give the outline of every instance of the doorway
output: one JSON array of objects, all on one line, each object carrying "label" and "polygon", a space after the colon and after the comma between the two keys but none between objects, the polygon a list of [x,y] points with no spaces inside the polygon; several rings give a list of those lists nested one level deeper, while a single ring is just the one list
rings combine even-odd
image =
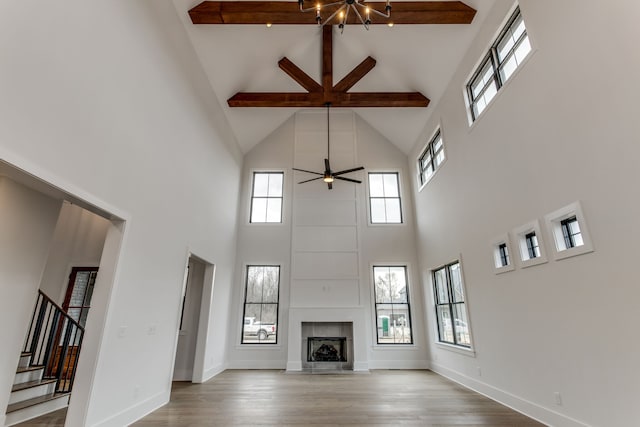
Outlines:
[{"label": "doorway", "polygon": [[183,289],[182,301],[174,366],[173,381],[183,381],[198,382],[199,373],[203,371],[201,366],[196,367],[196,361],[203,361],[203,356],[206,339],[206,327],[200,327],[207,324],[210,305],[203,296],[206,288],[210,287],[211,283],[207,286],[205,279],[208,270],[214,267],[210,264],[205,262],[191,254],[188,261]]}]

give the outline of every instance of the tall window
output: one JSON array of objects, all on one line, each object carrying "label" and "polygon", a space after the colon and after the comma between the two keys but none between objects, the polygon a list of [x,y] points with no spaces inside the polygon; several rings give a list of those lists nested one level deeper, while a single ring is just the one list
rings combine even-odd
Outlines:
[{"label": "tall window", "polygon": [[246,283],[242,335],[242,344],[277,344],[278,313],[279,301],[279,280],[280,266],[247,266]]},{"label": "tall window", "polygon": [[530,232],[525,235],[525,240],[527,248],[528,256],[529,259],[540,257],[540,250],[538,240],[535,231]]},{"label": "tall window", "polygon": [[475,72],[467,85],[467,94],[473,121],[477,118],[500,89],[531,51],[531,47],[524,22],[519,8],[517,8],[491,47],[485,58]]},{"label": "tall window", "polygon": [[501,243],[498,247],[499,258],[501,267],[507,266],[510,264],[509,257],[508,249],[506,243]]},{"label": "tall window", "polygon": [[420,184],[425,184],[440,166],[445,159],[443,142],[441,132],[439,129],[436,134],[429,143],[418,159],[418,164]]},{"label": "tall window", "polygon": [[401,201],[400,198],[398,173],[369,173],[369,191],[371,219],[371,223],[402,223]]},{"label": "tall window", "polygon": [[373,266],[376,320],[377,328],[377,344],[412,344],[410,309],[406,271],[406,266]]},{"label": "tall window", "polygon": [[254,172],[253,178],[250,222],[255,223],[277,223],[282,222],[283,181],[284,172]]},{"label": "tall window", "polygon": [[471,347],[471,343],[465,301],[465,294],[462,279],[460,263],[457,261],[433,271],[433,278],[439,341],[464,347]]}]

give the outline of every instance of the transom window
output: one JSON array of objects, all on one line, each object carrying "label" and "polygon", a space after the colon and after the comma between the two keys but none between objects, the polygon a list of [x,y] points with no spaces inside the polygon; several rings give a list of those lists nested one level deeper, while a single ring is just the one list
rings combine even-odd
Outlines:
[{"label": "transom window", "polygon": [[418,159],[418,164],[420,184],[422,185],[426,183],[440,166],[445,159],[443,142],[441,132],[442,131],[438,130]]},{"label": "transom window", "polygon": [[279,280],[280,266],[262,266],[252,265],[247,267],[241,344],[277,344],[277,339],[279,298]]},{"label": "transom window", "polygon": [[412,344],[410,309],[406,270],[406,266],[373,266],[376,320],[377,330],[377,344]]},{"label": "transom window", "polygon": [[398,173],[392,172],[388,173],[368,173],[369,183],[369,193],[370,205],[371,223],[402,223],[401,199],[400,198]]},{"label": "transom window", "polygon": [[485,58],[475,72],[467,85],[467,92],[473,122],[482,112],[493,98],[531,51],[531,47],[525,25],[519,8],[517,8],[491,47]]},{"label": "transom window", "polygon": [[250,223],[277,223],[282,222],[283,181],[284,172],[254,172],[253,178]]},{"label": "transom window", "polygon": [[462,282],[461,267],[459,261],[456,261],[433,271],[434,292],[436,305],[436,314],[438,326],[438,337],[440,342],[470,348],[471,342],[466,308],[464,287]]},{"label": "transom window", "polygon": [[571,248],[584,245],[584,243],[580,229],[578,221],[575,215],[571,217],[563,220],[560,223],[564,239],[566,248]]}]

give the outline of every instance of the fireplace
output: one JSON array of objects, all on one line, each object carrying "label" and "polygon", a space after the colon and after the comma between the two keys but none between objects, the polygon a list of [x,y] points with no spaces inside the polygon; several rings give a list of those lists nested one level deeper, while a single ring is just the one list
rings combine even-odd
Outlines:
[{"label": "fireplace", "polygon": [[307,362],[347,362],[346,351],[346,337],[307,337]]}]

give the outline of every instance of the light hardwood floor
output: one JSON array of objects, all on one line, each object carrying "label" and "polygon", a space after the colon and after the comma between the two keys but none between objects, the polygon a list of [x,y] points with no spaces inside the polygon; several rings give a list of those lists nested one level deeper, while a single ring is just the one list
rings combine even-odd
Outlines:
[{"label": "light hardwood floor", "polygon": [[[204,384],[174,383],[171,398],[171,402],[134,424],[135,427],[184,427],[264,425],[277,426],[388,426],[409,425],[432,426],[457,426],[527,427],[543,425],[529,418],[429,371],[377,370],[367,374],[290,374],[275,370],[228,370]],[[38,424],[34,422],[20,426],[51,427],[63,424]]]}]

